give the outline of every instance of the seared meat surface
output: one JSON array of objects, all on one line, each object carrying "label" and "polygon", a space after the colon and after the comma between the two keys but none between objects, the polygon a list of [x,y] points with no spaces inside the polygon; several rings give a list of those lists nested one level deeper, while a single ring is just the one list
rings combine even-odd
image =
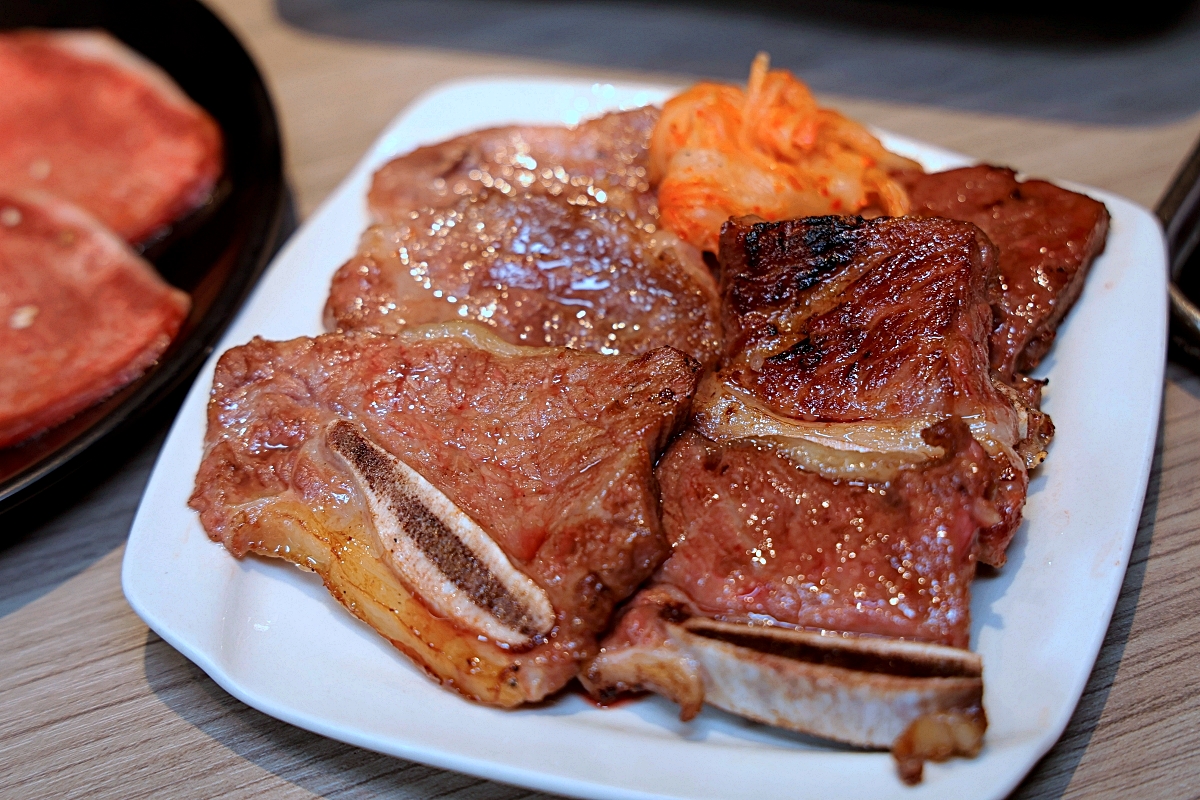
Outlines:
[{"label": "seared meat surface", "polygon": [[168,347],[187,315],[191,303],[186,294],[170,286],[120,238],[76,206],[42,193],[0,191],[0,447],[11,446],[67,419],[139,377]]},{"label": "seared meat surface", "polygon": [[492,189],[457,199],[448,207],[412,212],[404,221],[372,227],[363,237],[358,254],[337,271],[326,307],[326,324],[334,329],[392,332],[417,324],[466,320],[485,324],[509,343],[569,347],[608,354],[640,354],[667,343],[708,364],[716,359],[720,345],[715,283],[697,253],[668,232],[654,232],[619,209],[601,204],[577,205],[549,195],[523,195],[513,198]]},{"label": "seared meat surface", "polygon": [[[1040,461],[1052,429],[1048,419],[990,377],[988,343],[992,323],[986,284],[995,264],[995,250],[975,225],[943,219],[823,217],[777,223],[731,221],[722,233],[722,284],[726,353],[719,382],[765,406],[762,412],[798,423],[855,425],[853,434],[839,428],[835,436],[861,436],[866,422],[878,435],[861,449],[876,452],[920,450],[920,430],[953,414],[967,421],[1003,471],[994,491],[1003,518],[980,536],[979,558],[998,567],[1020,521],[1027,483],[1026,467]],[[699,413],[731,393],[725,388],[697,404]],[[711,435],[722,422],[708,413],[705,430]]]},{"label": "seared meat surface", "polygon": [[966,650],[969,623],[969,583],[975,570],[975,538],[999,516],[989,496],[998,469],[959,419],[950,418],[926,430],[925,439],[943,454],[886,482],[835,481],[801,469],[774,445],[753,441],[713,442],[694,432],[684,433],[664,458],[657,471],[663,494],[663,523],[673,550],[650,584],[631,601],[581,680],[602,702],[628,691],[654,691],[678,702],[685,720],[707,703],[762,722],[867,747],[892,748],[906,775],[919,777],[921,760],[934,755],[905,745],[911,726],[934,725],[955,731],[956,748],[937,757],[977,754],[986,725],[979,658]]},{"label": "seared meat surface", "polygon": [[728,621],[767,619],[801,628],[898,637],[962,647],[968,645],[969,587],[975,568],[974,544],[979,529],[994,523],[998,515],[988,496],[1000,470],[956,418],[930,427],[925,439],[942,449],[944,455],[919,468],[900,470],[889,483],[836,482],[800,468],[773,447],[749,441],[714,443],[693,432],[686,433],[664,458],[657,472],[663,495],[663,524],[672,543],[671,557],[656,574],[655,585],[676,588],[693,613]]},{"label": "seared meat surface", "polygon": [[650,136],[660,115],[657,108],[645,107],[625,112],[611,113],[575,126],[513,126],[482,130],[440,143],[423,147],[390,162],[376,173],[368,199],[373,216],[380,222],[405,220],[409,212],[453,207],[460,198],[493,189],[512,197],[528,193],[562,198],[578,205],[602,203],[648,221],[657,217],[655,198],[646,180]]},{"label": "seared meat surface", "polygon": [[972,222],[985,232],[999,251],[998,267],[988,286],[990,300],[996,313],[996,324],[991,336],[991,363],[1004,380],[1013,381],[1037,365],[1052,345],[1056,329],[1081,293],[1090,265],[1104,249],[1110,216],[1101,202],[1041,180],[1018,181],[1013,170],[988,166],[977,166],[930,174],[912,174],[905,179],[913,213]]},{"label": "seared meat surface", "polygon": [[989,381],[987,339],[992,319],[984,288],[995,261],[995,250],[976,227],[952,221],[897,218],[817,217],[772,224],[729,222],[722,236],[723,308],[727,356],[723,375],[787,416],[803,420],[848,421],[934,415],[982,416],[1003,427],[1013,425],[1013,410]]},{"label": "seared meat surface", "polygon": [[710,365],[721,348],[716,286],[698,251],[658,225],[655,197],[645,180],[646,144],[658,112],[650,108],[605,116],[576,127],[515,127],[484,131],[414,151],[391,162],[376,174],[369,201],[378,223],[363,235],[358,254],[336,272],[326,307],[326,324],[332,329],[394,332],[414,324],[466,320],[484,324],[509,343],[569,347],[607,354],[638,354],[669,344]]},{"label": "seared meat surface", "polygon": [[687,413],[699,365],[668,347],[637,357],[607,357],[569,350],[512,347],[475,325],[421,327],[403,335],[339,334],[275,343],[257,339],[224,354],[215,374],[204,458],[191,501],[210,536],[238,557],[250,552],[284,558],[319,573],[336,598],[388,638],[436,678],[476,700],[506,706],[539,699],[561,688],[596,651],[595,637],[607,627],[612,609],[646,578],[666,555],[651,471],[660,451]]},{"label": "seared meat surface", "polygon": [[92,30],[24,31],[0,33],[0,161],[0,188],[46,190],[77,204],[129,242],[139,243],[207,200],[223,169],[223,142],[216,122],[156,66],[106,33]]}]

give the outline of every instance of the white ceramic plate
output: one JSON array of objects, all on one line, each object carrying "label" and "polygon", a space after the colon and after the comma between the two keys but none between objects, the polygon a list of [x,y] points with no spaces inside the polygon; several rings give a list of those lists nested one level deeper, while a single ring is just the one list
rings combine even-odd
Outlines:
[{"label": "white ceramic plate", "polygon": [[[899,783],[889,754],[853,751],[747,722],[709,708],[690,724],[679,723],[675,706],[654,697],[603,710],[572,694],[536,709],[506,712],[475,705],[433,684],[378,635],[331,600],[317,578],[276,560],[235,559],[209,540],[186,503],[201,456],[206,404],[215,354],[194,385],[162,451],[131,532],[123,566],[123,587],[130,604],[148,625],[238,699],[272,716],[336,739],[424,763],[551,792],[594,798],[947,798],[1003,798],[1060,736],[1081,694],[1109,622],[1134,538],[1154,447],[1162,384],[1166,325],[1166,264],[1161,230],[1149,211],[1102,191],[1084,190],[1106,203],[1113,217],[1109,242],[1040,373],[1051,378],[1045,405],[1058,427],[1049,460],[1031,484],[1026,517],[999,575],[973,584],[972,641],[983,657],[989,730],[980,757],[927,766],[925,782],[913,790]],[[365,197],[372,172],[395,154],[477,128],[508,123],[573,123],[606,110],[661,101],[670,89],[554,81],[492,80],[451,84],[421,98],[390,126],[351,174],[279,254],[216,352],[258,336],[279,339],[321,333],[321,312],[332,273],[352,252],[367,221]],[[935,170],[969,163],[961,156],[884,133],[885,144]]]}]

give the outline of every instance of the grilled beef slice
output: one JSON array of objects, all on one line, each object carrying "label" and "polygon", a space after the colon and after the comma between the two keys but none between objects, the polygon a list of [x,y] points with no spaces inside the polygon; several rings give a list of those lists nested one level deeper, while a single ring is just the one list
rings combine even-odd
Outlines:
[{"label": "grilled beef slice", "polygon": [[905,179],[914,213],[972,222],[985,232],[999,251],[998,268],[988,283],[988,295],[997,319],[991,338],[991,363],[1004,380],[1020,385],[1021,374],[1036,366],[1052,345],[1057,328],[1081,293],[1090,266],[1104,248],[1110,216],[1102,203],[1041,180],[1018,181],[1013,170],[989,166],[977,166],[930,174],[913,174]]}]

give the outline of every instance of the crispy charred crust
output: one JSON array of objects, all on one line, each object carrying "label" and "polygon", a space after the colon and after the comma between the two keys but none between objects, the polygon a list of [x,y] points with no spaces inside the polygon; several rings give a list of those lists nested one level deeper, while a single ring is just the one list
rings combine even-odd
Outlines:
[{"label": "crispy charred crust", "polygon": [[[751,218],[742,218],[725,223],[722,228],[721,255],[728,260],[721,274],[731,277],[726,298],[740,311],[781,304],[800,292],[811,289],[853,261],[856,242],[850,233],[862,227],[865,221],[861,216],[823,216],[772,223]],[[792,267],[785,281],[775,280],[775,271],[781,263]]]},{"label": "crispy charred crust", "polygon": [[721,376],[744,387],[777,411],[801,420],[849,422],[924,415],[973,417],[982,413],[1003,426],[1012,415],[989,381],[987,338],[993,319],[986,292],[988,276],[995,261],[995,249],[976,226],[957,221],[904,218],[817,217],[773,223],[726,222],[722,244],[722,310],[726,344]]},{"label": "crispy charred crust", "polygon": [[[798,305],[804,294],[834,277],[853,262],[857,243],[855,233],[867,223],[862,217],[825,216],[769,223],[754,217],[744,217],[728,221],[722,226],[720,250],[724,322],[727,339],[727,353],[735,352],[741,338],[749,334],[744,325],[746,316],[768,314],[772,310]],[[793,355],[813,354],[811,343],[807,350],[802,348]]]}]

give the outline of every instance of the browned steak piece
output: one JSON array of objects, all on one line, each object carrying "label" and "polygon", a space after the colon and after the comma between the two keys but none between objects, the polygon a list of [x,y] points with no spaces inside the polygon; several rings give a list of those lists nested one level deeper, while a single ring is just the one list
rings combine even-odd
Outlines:
[{"label": "browned steak piece", "polygon": [[1053,343],[1056,329],[1079,296],[1092,261],[1104,250],[1110,216],[1102,203],[1041,180],[1018,181],[1013,170],[984,165],[930,174],[911,175],[906,178],[913,213],[969,221],[983,230],[999,250],[999,267],[989,284],[989,297],[996,314],[996,325],[991,337],[991,364],[1006,381],[1014,381],[1014,375],[1034,368]]},{"label": "browned steak piece", "polygon": [[404,220],[372,227],[363,237],[358,254],[337,271],[326,307],[326,325],[336,329],[393,332],[415,324],[462,320],[485,324],[509,343],[570,347],[608,354],[641,354],[661,345],[671,345],[707,364],[717,359],[720,341],[716,285],[696,251],[668,232],[657,231],[608,204],[577,204],[546,194],[523,194],[514,198],[492,189],[454,200],[450,206],[411,212]]},{"label": "browned steak piece", "polygon": [[955,221],[896,218],[819,217],[775,223],[727,223],[722,234],[723,312],[727,355],[723,374],[779,412],[798,419],[832,421],[878,420],[929,414],[985,418],[1000,426],[1010,426],[1015,418],[1011,407],[989,380],[987,340],[992,318],[985,291],[996,253],[977,227]]},{"label": "browned steak piece", "polygon": [[802,469],[776,448],[746,441],[719,444],[688,432],[670,449],[657,470],[663,497],[663,525],[672,544],[672,555],[655,576],[655,585],[677,588],[693,612],[728,621],[771,620],[801,628],[898,637],[965,648],[969,638],[969,584],[975,572],[975,536],[998,518],[989,495],[1000,471],[958,418],[933,425],[925,436],[944,452],[919,468],[899,470],[891,481],[842,483]]},{"label": "browned steak piece", "polygon": [[705,702],[763,722],[864,746],[898,749],[903,733],[922,718],[963,731],[961,755],[977,752],[984,728],[979,658],[966,651],[969,626],[969,584],[975,569],[975,537],[999,516],[989,496],[999,470],[959,419],[948,419],[926,430],[925,441],[942,449],[940,456],[884,482],[836,481],[799,468],[782,449],[759,441],[713,442],[691,431],[676,441],[657,469],[663,496],[663,524],[672,545],[671,555],[626,610],[582,678],[594,695],[604,700],[626,691],[655,691],[679,703],[686,719]]},{"label": "browned steak piece", "polygon": [[[1028,478],[1017,449],[1028,435],[1030,412],[1011,388],[992,380],[987,356],[992,317],[985,290],[995,259],[993,246],[975,225],[944,219],[824,217],[773,223],[734,219],[723,227],[720,252],[726,349],[720,368],[698,387],[691,429],[674,443],[658,467],[664,526],[672,542],[671,556],[634,600],[582,678],[600,699],[629,690],[652,690],[679,701],[686,717],[706,702],[760,721],[867,747],[892,747],[906,776],[915,776],[922,758],[977,754],[985,727],[979,659],[968,652],[970,584],[978,559],[999,566],[1022,513]],[[942,753],[927,747],[930,732],[956,746]]]},{"label": "browned steak piece", "polygon": [[995,250],[975,225],[945,219],[824,217],[773,223],[730,221],[722,233],[722,283],[726,354],[718,379],[723,389],[706,392],[698,405],[700,428],[711,435],[735,417],[714,413],[733,402],[763,405],[756,413],[785,418],[784,427],[833,425],[819,441],[836,439],[839,450],[805,444],[805,451],[825,465],[824,474],[848,476],[846,464],[878,462],[878,455],[859,462],[845,460],[848,440],[870,453],[889,453],[888,462],[921,448],[920,430],[951,415],[964,418],[1004,472],[994,491],[1003,519],[980,536],[979,559],[998,566],[1021,518],[1027,483],[1026,467],[1040,460],[1052,428],[1045,416],[1026,406],[1018,394],[990,379],[988,341],[992,318],[985,287],[995,263]]},{"label": "browned steak piece", "polygon": [[474,132],[451,140],[420,148],[385,165],[376,173],[369,196],[370,209],[378,221],[403,221],[409,212],[452,207],[461,198],[492,188],[511,197],[529,193],[563,198],[579,205],[600,203],[649,220],[657,218],[655,195],[649,191],[646,175],[650,137],[660,114],[657,108],[646,107],[624,112],[613,113],[573,126],[510,126]]},{"label": "browned steak piece", "polygon": [[662,447],[686,417],[698,370],[696,361],[666,347],[638,357],[608,357],[562,349],[512,347],[475,325],[421,327],[402,335],[338,334],[273,343],[258,339],[225,353],[216,370],[203,460],[191,501],[208,533],[238,557],[250,552],[280,557],[319,573],[334,596],[447,686],[483,702],[507,706],[540,699],[562,687],[596,651],[596,636],[608,626],[612,609],[650,575],[666,554],[652,471]]}]

